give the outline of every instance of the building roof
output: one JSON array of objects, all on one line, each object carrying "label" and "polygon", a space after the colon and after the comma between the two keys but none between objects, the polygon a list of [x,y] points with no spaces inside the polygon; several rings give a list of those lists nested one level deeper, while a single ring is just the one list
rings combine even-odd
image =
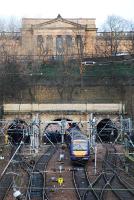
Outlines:
[{"label": "building roof", "polygon": [[55,18],[54,19],[50,19],[46,18],[47,19],[39,18],[23,18],[22,21],[22,28],[24,29],[28,29],[33,27],[35,28],[39,27],[38,28],[42,26],[42,27],[45,26],[56,23],[56,22],[60,22],[72,25],[73,26],[81,27],[83,28],[87,27],[85,28],[89,28],[93,29],[96,28],[95,19],[96,18],[65,18],[67,19],[63,18],[62,18],[60,14],[57,14],[59,15]]}]

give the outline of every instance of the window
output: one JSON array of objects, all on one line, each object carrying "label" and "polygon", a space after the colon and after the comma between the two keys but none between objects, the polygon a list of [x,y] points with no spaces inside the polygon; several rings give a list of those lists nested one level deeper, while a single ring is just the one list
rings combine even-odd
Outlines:
[{"label": "window", "polygon": [[41,47],[42,43],[43,45],[44,40],[42,35],[38,35],[37,38],[37,47]]},{"label": "window", "polygon": [[47,35],[46,40],[46,49],[51,50],[52,50],[53,46],[53,39],[51,35]]},{"label": "window", "polygon": [[87,141],[79,141],[81,142],[74,141],[73,144],[73,151],[83,151],[81,150],[86,151],[88,149],[88,145]]},{"label": "window", "polygon": [[81,35],[77,35],[76,38],[76,42],[78,53],[83,54],[83,47],[82,36]]},{"label": "window", "polygon": [[82,39],[81,35],[77,35],[76,38],[76,42],[77,46],[80,46],[82,43]]},{"label": "window", "polygon": [[58,35],[56,39],[56,49],[57,53],[61,54],[62,53],[64,52],[63,39],[64,38],[60,35]]},{"label": "window", "polygon": [[66,44],[68,48],[72,47],[72,36],[68,35],[66,35]]}]

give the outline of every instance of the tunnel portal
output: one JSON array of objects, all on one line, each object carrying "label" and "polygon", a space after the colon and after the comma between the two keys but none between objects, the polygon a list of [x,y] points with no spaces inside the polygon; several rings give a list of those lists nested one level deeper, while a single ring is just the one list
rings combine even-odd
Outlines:
[{"label": "tunnel portal", "polygon": [[106,119],[101,120],[98,124],[97,127],[97,141],[108,142],[112,142],[116,140],[114,139],[116,139],[118,135],[118,131],[116,127],[115,126],[115,125],[111,120],[106,118]]},{"label": "tunnel portal", "polygon": [[30,142],[30,138],[28,130],[28,127],[25,121],[20,119],[15,119],[8,127],[8,128],[7,132],[9,141],[14,145],[19,145],[22,140],[25,144],[29,144]]}]

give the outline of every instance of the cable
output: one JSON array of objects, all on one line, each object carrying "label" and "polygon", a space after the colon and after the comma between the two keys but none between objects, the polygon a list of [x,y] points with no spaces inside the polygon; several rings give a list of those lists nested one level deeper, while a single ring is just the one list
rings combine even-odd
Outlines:
[{"label": "cable", "polygon": [[[48,190],[52,189],[59,190],[76,190],[75,187],[60,187],[62,186],[57,187],[53,186],[55,187],[43,187],[43,189]],[[130,191],[128,190],[134,191],[134,188],[129,188],[125,189],[115,188],[117,189],[112,189],[112,191]],[[85,188],[79,188],[79,190],[91,190],[92,191],[92,188],[89,187],[87,188],[83,187]],[[34,187],[32,186],[33,189],[42,189],[42,187]],[[95,190],[99,190],[98,191],[103,189],[100,188],[96,188],[94,187],[93,189]],[[26,187],[19,187],[19,189],[24,189],[28,187]],[[111,191],[111,189],[104,189],[106,191]],[[6,187],[0,187],[2,189]]]}]

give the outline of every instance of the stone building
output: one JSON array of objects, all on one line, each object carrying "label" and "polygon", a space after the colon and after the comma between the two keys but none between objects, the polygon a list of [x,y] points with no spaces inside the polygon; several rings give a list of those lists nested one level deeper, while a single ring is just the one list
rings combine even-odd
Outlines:
[{"label": "stone building", "polygon": [[39,56],[50,56],[69,55],[67,56],[74,55],[84,55],[89,54],[91,55],[95,53],[96,32],[97,30],[95,22],[95,19],[89,18],[80,18],[64,19],[59,15],[54,19],[46,19],[22,18],[22,27],[20,33],[1,33],[0,42],[1,46],[4,46],[4,49],[1,49],[1,53],[4,54],[5,50],[10,55],[33,55],[34,57]]},{"label": "stone building", "polygon": [[57,18],[53,19],[31,19],[26,18],[22,19],[22,50],[23,54],[36,55],[61,55],[66,54],[66,55],[82,53],[88,54],[92,54],[94,53],[94,49],[96,34],[96,30],[95,19],[84,19],[80,18],[76,19],[65,19],[58,15]]},{"label": "stone building", "polygon": [[59,56],[63,55],[75,57],[87,57],[85,56],[91,57],[96,55],[99,56],[108,56],[115,52],[127,52],[131,53],[134,51],[133,42],[133,33],[120,33],[116,33],[116,35],[112,35],[115,33],[100,32],[102,33],[97,32],[96,24],[94,18],[74,18],[64,19],[59,15],[54,19],[25,18],[22,19],[22,24],[21,31],[16,33],[17,32],[0,32],[0,56],[10,55],[27,56],[31,56],[35,59],[41,59],[41,58],[45,59],[51,58],[55,59],[55,56]]},{"label": "stone building", "polygon": [[118,55],[123,55],[134,54],[134,32],[130,31],[131,32],[97,32],[96,39],[96,46],[95,44],[96,50],[96,55],[98,56],[107,57],[113,55],[111,56]]}]

